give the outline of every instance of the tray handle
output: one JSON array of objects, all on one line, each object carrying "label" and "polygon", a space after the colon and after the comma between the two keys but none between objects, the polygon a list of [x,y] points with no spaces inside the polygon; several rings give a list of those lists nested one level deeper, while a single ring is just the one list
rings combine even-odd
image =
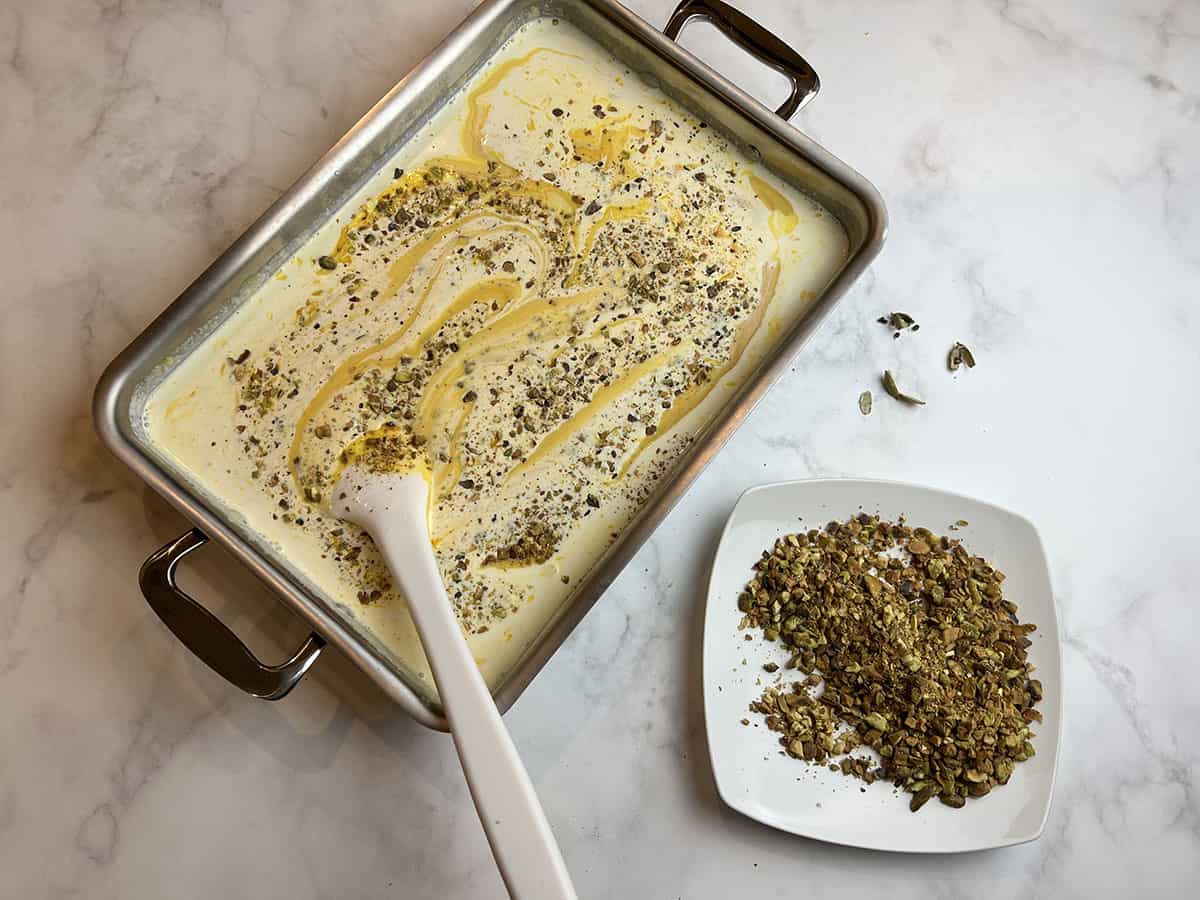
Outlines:
[{"label": "tray handle", "polygon": [[173,634],[202,661],[231,683],[254,696],[270,700],[280,700],[297,684],[316,659],[326,642],[314,632],[288,661],[276,666],[264,665],[230,628],[178,586],[175,576],[177,566],[183,558],[206,543],[208,539],[199,529],[193,529],[163,546],[146,560],[139,571],[139,585],[147,602]]},{"label": "tray handle", "polygon": [[683,27],[694,18],[701,18],[709,21],[727,37],[764,64],[778,71],[790,80],[792,90],[789,98],[775,111],[782,119],[788,119],[811,100],[819,92],[820,80],[816,72],[800,54],[748,16],[719,0],[682,0],[673,13],[664,30],[666,37],[676,40]]}]

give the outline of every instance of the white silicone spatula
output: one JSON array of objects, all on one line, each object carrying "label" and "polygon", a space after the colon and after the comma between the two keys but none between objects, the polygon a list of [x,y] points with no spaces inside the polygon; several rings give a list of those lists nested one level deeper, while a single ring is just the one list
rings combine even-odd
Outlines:
[{"label": "white silicone spatula", "polygon": [[513,900],[560,900],[577,898],[567,869],[531,782],[467,644],[443,584],[430,541],[428,523],[428,483],[423,473],[377,473],[354,463],[346,468],[333,492],[332,512],[369,532],[407,600],[432,672],[469,787],[504,883]]}]

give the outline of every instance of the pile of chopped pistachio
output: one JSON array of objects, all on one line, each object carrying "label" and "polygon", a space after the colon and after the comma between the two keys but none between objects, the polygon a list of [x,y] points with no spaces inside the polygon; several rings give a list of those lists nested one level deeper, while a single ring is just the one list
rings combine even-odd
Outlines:
[{"label": "pile of chopped pistachio", "polygon": [[789,686],[770,686],[750,708],[765,715],[789,756],[822,764],[861,745],[874,749],[883,761],[877,768],[856,757],[843,760],[838,768],[869,781],[882,776],[913,795],[910,806],[914,812],[934,796],[954,809],[1008,781],[1016,764],[1033,756],[1031,723],[1042,719],[1035,707],[1043,692],[1026,657],[1034,625],[1018,623],[1015,604],[1002,597],[1003,574],[981,557],[971,556],[960,541],[865,515],[781,539],[755,564],[756,575],[738,599],[744,626],[761,628],[767,641],[780,641],[793,652],[786,666],[809,676]]}]

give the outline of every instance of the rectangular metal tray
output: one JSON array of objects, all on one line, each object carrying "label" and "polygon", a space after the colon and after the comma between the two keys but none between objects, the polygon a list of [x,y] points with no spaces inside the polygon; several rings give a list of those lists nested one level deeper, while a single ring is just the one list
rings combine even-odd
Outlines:
[{"label": "rectangular metal tray", "polygon": [[[149,603],[182,641],[221,674],[253,694],[270,699],[282,697],[308,669],[326,641],[338,647],[417,720],[433,728],[447,728],[435,699],[355,620],[289,569],[277,550],[201,494],[150,442],[142,424],[145,401],[166,375],[216,328],[470,79],[523,23],[538,16],[557,16],[579,27],[616,57],[835,215],[849,236],[849,256],[841,270],[696,441],[571,598],[548,623],[493,694],[502,712],[510,706],[787,366],[815,328],[881,249],[887,217],[880,195],[867,180],[614,0],[486,0],[452,34],[383,98],[110,364],[95,389],[94,414],[99,434],[112,451],[198,527],[150,556],[141,570],[140,583]],[[314,634],[292,658],[278,667],[260,664],[231,631],[174,584],[175,565],[208,538],[221,542],[312,626]],[[691,17],[703,16],[763,62],[782,71],[792,81],[792,95],[778,112],[788,116],[817,90],[817,76],[796,53],[751,20],[717,0],[684,0],[666,29],[673,37]]]}]

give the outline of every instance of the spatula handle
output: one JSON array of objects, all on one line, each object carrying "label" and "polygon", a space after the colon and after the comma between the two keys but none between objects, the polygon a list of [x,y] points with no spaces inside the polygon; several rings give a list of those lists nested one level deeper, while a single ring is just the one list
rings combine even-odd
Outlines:
[{"label": "spatula handle", "polygon": [[371,523],[365,523],[406,597],[436,683],[471,792],[505,885],[513,900],[574,900],[576,896],[566,866],[531,782],[467,644],[446,592],[429,540],[423,517],[404,513],[410,499],[393,496],[385,506],[376,503]]}]

